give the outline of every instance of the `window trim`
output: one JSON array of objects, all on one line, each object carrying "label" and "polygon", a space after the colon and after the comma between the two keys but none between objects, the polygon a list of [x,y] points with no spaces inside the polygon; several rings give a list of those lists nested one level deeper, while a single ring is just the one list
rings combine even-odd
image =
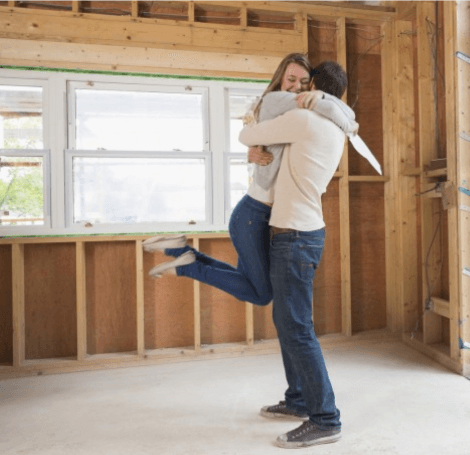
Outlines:
[{"label": "window trim", "polygon": [[[206,229],[213,225],[212,208],[212,159],[210,152],[160,152],[142,151],[138,152],[120,151],[101,151],[97,152],[93,150],[65,150],[65,222],[66,228],[73,228],[82,226],[82,224],[73,222],[73,158],[78,157],[103,158],[150,158],[193,159],[203,159],[205,162],[205,171],[206,175],[205,188],[205,212],[206,220],[197,224],[192,225],[182,222],[159,222],[157,226],[161,226],[166,230],[191,230],[192,226],[201,226]],[[101,223],[92,227],[108,230],[116,228],[121,232],[130,226],[136,227],[137,226],[142,227],[145,231],[155,229],[155,222],[142,222],[140,223]]]},{"label": "window trim", "polygon": [[[97,71],[77,72],[63,68],[55,69],[25,68],[0,68],[0,81],[9,85],[40,85],[44,87],[44,107],[43,111],[44,143],[50,150],[50,188],[51,226],[25,226],[10,228],[0,226],[0,235],[40,236],[49,235],[53,236],[128,233],[144,234],[148,233],[178,231],[193,232],[227,231],[227,222],[225,197],[230,185],[225,176],[225,157],[228,150],[225,145],[226,133],[226,105],[224,93],[227,89],[237,89],[244,93],[248,91],[263,92],[270,81],[230,78],[181,76],[169,74],[150,75],[142,72],[142,77],[135,73],[125,74],[101,74]],[[65,150],[67,150],[68,122],[67,115],[69,114],[67,85],[72,82],[87,82],[108,84],[139,85],[145,91],[154,86],[183,87],[188,86],[205,88],[208,93],[207,102],[209,117],[210,163],[211,171],[209,195],[212,202],[212,224],[182,225],[177,223],[150,225],[135,224],[96,226],[90,229],[79,226],[66,227],[65,176]]]}]

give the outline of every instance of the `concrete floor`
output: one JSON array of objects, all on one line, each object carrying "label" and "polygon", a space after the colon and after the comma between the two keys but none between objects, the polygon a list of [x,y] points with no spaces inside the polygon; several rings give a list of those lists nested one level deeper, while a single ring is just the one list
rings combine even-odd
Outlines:
[{"label": "concrete floor", "polygon": [[[266,455],[292,452],[273,446],[272,442],[278,435],[298,426],[297,422],[272,421],[257,415],[261,405],[276,403],[283,395],[285,380],[279,354],[263,356],[200,361],[112,370],[62,374],[0,381],[0,454],[96,455],[147,454],[170,455]],[[470,381],[453,373],[400,342],[373,344],[369,342],[326,349],[324,353],[342,415],[343,438],[337,443],[299,450],[294,453],[326,455],[470,455]]]}]

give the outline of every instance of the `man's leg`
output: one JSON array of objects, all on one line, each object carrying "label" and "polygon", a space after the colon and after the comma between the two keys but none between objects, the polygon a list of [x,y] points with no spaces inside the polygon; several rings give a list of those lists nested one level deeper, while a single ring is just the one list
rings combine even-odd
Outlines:
[{"label": "man's leg", "polygon": [[286,363],[286,377],[290,378],[289,389],[296,386],[296,378],[300,382],[302,394],[311,423],[321,430],[340,429],[339,411],[336,407],[334,393],[328,375],[319,343],[314,333],[312,319],[312,282],[316,268],[320,260],[324,242],[324,229],[311,233],[290,233],[274,235],[271,245],[271,277],[274,293],[274,321],[285,357],[291,361]]}]

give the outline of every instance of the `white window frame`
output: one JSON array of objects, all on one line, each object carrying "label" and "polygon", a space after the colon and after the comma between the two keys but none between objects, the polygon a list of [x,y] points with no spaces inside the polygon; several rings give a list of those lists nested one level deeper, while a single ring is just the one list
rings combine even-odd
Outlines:
[{"label": "white window frame", "polygon": [[211,156],[209,152],[202,153],[192,152],[154,152],[140,151],[142,152],[114,151],[65,150],[65,200],[66,228],[73,227],[84,226],[83,223],[74,223],[73,218],[73,158],[78,157],[103,158],[165,158],[176,159],[180,158],[193,159],[204,159],[205,163],[206,182],[205,189],[206,198],[205,203],[205,209],[206,221],[195,224],[190,224],[182,222],[161,222],[157,223],[153,222],[133,223],[102,223],[92,226],[95,232],[107,232],[111,229],[118,232],[128,232],[129,226],[133,227],[138,226],[138,232],[154,232],[157,224],[160,231],[190,230],[209,229],[212,225],[212,215]]},{"label": "white window frame", "polygon": [[246,153],[238,152],[232,152],[230,148],[230,102],[229,104],[230,94],[239,95],[248,95],[261,96],[265,89],[265,87],[259,87],[259,83],[256,88],[254,87],[241,88],[237,87],[224,87],[225,125],[225,132],[226,130],[225,139],[224,168],[224,180],[225,184],[224,193],[224,212],[225,216],[224,220],[225,224],[228,224],[231,213],[231,191],[230,168],[230,163],[231,159],[247,159]]},{"label": "white window frame", "polygon": [[[43,111],[44,149],[50,150],[48,162],[50,203],[50,225],[46,227],[37,225],[12,227],[6,226],[0,227],[0,235],[73,235],[101,233],[142,233],[182,231],[202,232],[207,231],[226,231],[230,208],[227,204],[227,197],[230,193],[230,184],[227,163],[227,156],[236,156],[229,152],[227,120],[228,108],[226,97],[227,89],[237,90],[241,93],[251,92],[262,93],[267,85],[267,81],[207,80],[193,79],[185,76],[159,75],[155,77],[132,75],[118,75],[100,74],[96,72],[82,73],[59,71],[32,71],[0,68],[0,83],[12,85],[43,86]],[[75,150],[69,146],[68,137],[71,95],[70,97],[66,87],[77,83],[98,87],[105,86],[114,88],[119,85],[127,89],[132,86],[144,91],[165,87],[169,90],[196,89],[207,90],[207,100],[208,120],[206,124],[207,132],[207,151],[202,152],[206,160],[207,184],[207,196],[211,202],[205,206],[210,212],[207,218],[207,223],[192,225],[185,223],[140,223],[95,225],[90,228],[79,225],[70,225],[70,210],[69,203],[72,193],[70,187],[71,169],[70,165],[72,156],[78,156],[87,151]],[[180,152],[190,154],[189,158],[199,158],[198,152]],[[98,151],[108,156],[109,151]],[[247,156],[238,152],[238,157]],[[172,158],[178,156],[172,151]],[[97,156],[97,151],[93,151],[93,156]],[[136,152],[132,152],[132,156],[136,156]]]},{"label": "white window frame", "polygon": [[44,225],[30,225],[14,226],[6,225],[0,227],[0,235],[26,235],[31,234],[38,230],[51,230],[51,161],[50,138],[50,101],[49,82],[47,78],[43,76],[35,74],[26,75],[24,71],[14,71],[8,74],[3,75],[5,71],[0,71],[0,85],[20,86],[31,87],[38,87],[42,88],[42,103],[43,149],[6,149],[0,148],[0,155],[19,157],[43,157],[43,201]]},{"label": "white window frame", "polygon": [[[83,223],[73,223],[73,158],[78,157],[109,158],[156,158],[185,159],[203,159],[205,163],[205,173],[206,177],[205,188],[205,220],[196,224],[190,224],[186,222],[132,223],[102,223],[93,226],[94,230],[102,231],[117,230],[124,233],[131,227],[143,232],[159,230],[169,231],[182,230],[209,230],[213,224],[212,193],[212,176],[211,153],[209,129],[209,109],[208,105],[209,91],[208,87],[203,87],[192,84],[185,84],[173,85],[159,84],[149,85],[108,82],[100,82],[68,81],[67,85],[68,101],[68,148],[65,152],[65,227],[69,228],[83,225]],[[75,90],[88,90],[156,93],[197,94],[202,95],[202,111],[204,127],[202,149],[198,151],[175,152],[167,151],[150,151],[76,150],[75,124],[76,110],[76,101]]]}]

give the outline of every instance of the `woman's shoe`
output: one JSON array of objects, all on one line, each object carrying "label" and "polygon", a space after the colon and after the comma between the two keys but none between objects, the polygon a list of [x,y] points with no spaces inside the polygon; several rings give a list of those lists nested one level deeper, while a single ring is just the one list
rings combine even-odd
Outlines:
[{"label": "woman's shoe", "polygon": [[191,251],[187,251],[180,256],[175,259],[171,261],[165,262],[154,267],[149,271],[149,275],[155,278],[159,278],[163,275],[168,274],[176,275],[176,267],[186,265],[193,263],[196,259],[194,253]]},{"label": "woman's shoe", "polygon": [[186,236],[183,234],[179,234],[175,235],[161,235],[155,236],[144,241],[142,244],[144,251],[148,252],[163,251],[168,248],[178,248],[186,246],[187,240]]}]

